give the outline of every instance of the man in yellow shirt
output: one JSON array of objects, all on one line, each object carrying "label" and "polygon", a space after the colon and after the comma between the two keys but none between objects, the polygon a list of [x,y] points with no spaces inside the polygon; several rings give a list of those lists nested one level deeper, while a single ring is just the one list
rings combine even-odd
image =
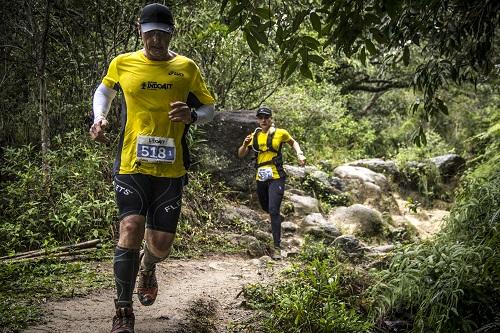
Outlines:
[{"label": "man in yellow shirt", "polygon": [[256,116],[260,127],[246,137],[238,150],[238,155],[241,159],[249,153],[251,147],[256,153],[256,165],[257,171],[256,176],[257,188],[257,192],[260,204],[263,209],[270,214],[271,223],[274,246],[272,254],[273,259],[281,259],[281,223],[280,208],[284,193],[286,175],[283,168],[283,161],[281,152],[283,143],[287,143],[295,150],[298,159],[299,165],[305,166],[305,157],[297,141],[293,139],[287,130],[274,127],[272,121],[272,110],[266,107],[262,107],[257,110]]},{"label": "man in yellow shirt", "polygon": [[[144,45],[142,50],[119,55],[111,61],[106,75],[93,96],[94,122],[90,129],[91,138],[101,143],[109,141],[103,132],[107,124],[106,117],[112,100],[119,89],[122,93],[122,125],[114,167],[114,183],[120,221],[119,239],[115,252],[114,267],[117,295],[115,302],[116,314],[113,319],[112,333],[133,333],[135,319],[132,306],[132,295],[138,273],[137,295],[141,304],[148,306],[154,303],[158,290],[154,266],[167,257],[172,246],[181,209],[182,191],[189,165],[189,155],[186,138],[190,124],[211,121],[214,113],[214,100],[208,91],[197,66],[193,61],[170,50],[170,42],[175,29],[173,17],[169,7],[155,3],[144,6],[140,19],[140,32]],[[143,238],[145,242],[144,250],[139,252]]]}]

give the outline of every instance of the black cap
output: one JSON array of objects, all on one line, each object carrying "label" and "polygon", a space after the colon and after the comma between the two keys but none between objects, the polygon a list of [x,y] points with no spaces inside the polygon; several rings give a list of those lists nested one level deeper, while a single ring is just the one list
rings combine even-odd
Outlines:
[{"label": "black cap", "polygon": [[266,107],[260,107],[257,111],[256,116],[263,115],[271,117],[272,115],[272,110]]},{"label": "black cap", "polygon": [[142,11],[139,22],[141,25],[141,32],[147,32],[153,30],[160,30],[172,33],[174,29],[174,21],[172,13],[168,7],[158,3],[154,3],[145,6]]}]

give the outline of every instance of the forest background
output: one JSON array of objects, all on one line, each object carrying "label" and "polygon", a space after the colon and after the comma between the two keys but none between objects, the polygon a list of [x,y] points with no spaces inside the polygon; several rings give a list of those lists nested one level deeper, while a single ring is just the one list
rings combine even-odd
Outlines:
[{"label": "forest background", "polygon": [[[456,202],[442,232],[432,241],[402,245],[390,262],[368,278],[354,277],[334,252],[321,247],[302,257],[318,274],[296,276],[299,282],[270,297],[267,290],[253,290],[256,306],[277,310],[272,301],[288,299],[289,308],[268,318],[268,330],[290,324],[289,331],[327,332],[340,327],[345,331],[372,330],[382,319],[411,314],[411,331],[493,331],[500,327],[499,193],[500,189],[499,153],[500,119],[498,87],[498,42],[499,4],[494,1],[349,1],[345,0],[329,1],[188,1],[165,2],[175,12],[177,33],[171,48],[196,61],[217,101],[217,111],[254,108],[264,103],[276,111],[277,123],[293,132],[310,161],[327,161],[336,164],[367,157],[394,159],[403,170],[409,161],[423,160],[440,154],[454,152],[467,159],[467,169],[455,194],[438,192],[432,170],[422,173],[419,188],[423,205],[437,198]],[[136,22],[143,1],[14,0],[3,4],[2,16],[0,92],[1,194],[0,256],[36,249],[50,250],[56,246],[96,238],[114,240],[116,214],[111,184],[111,166],[115,145],[99,146],[88,140],[87,131],[91,121],[91,97],[113,56],[140,48]],[[52,257],[41,263],[1,263],[0,327],[21,328],[40,314],[29,303],[57,290],[59,276],[84,276],[83,285],[98,283],[100,278],[85,273],[85,263],[64,264]],[[218,237],[205,234],[217,218],[226,188],[203,170],[203,131],[197,127],[189,135],[195,157],[200,156],[186,195],[193,222],[181,224],[175,253],[189,255],[228,247]],[[324,307],[332,293],[318,294],[300,310],[292,311],[298,301],[290,293],[305,293],[311,277],[331,288],[330,276],[347,274],[352,284],[368,285],[360,295],[347,295],[341,304],[349,303],[357,317],[336,318],[340,302]],[[114,103],[110,115],[112,141],[117,139],[120,103]],[[27,295],[27,303],[14,302],[13,291]],[[105,244],[102,256],[109,254]],[[218,226],[222,231],[233,226]]]}]

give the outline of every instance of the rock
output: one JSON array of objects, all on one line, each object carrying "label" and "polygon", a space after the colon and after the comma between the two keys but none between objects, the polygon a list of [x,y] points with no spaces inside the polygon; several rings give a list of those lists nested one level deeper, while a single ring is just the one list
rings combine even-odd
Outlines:
[{"label": "rock", "polygon": [[286,163],[283,167],[288,176],[289,176],[300,179],[304,178],[306,174],[305,168],[296,166],[288,165]]},{"label": "rock", "polygon": [[272,258],[271,257],[267,255],[264,255],[260,257],[259,260],[262,263],[260,264],[265,264],[271,262],[272,260]]},{"label": "rock", "polygon": [[263,230],[255,230],[254,233],[255,238],[259,240],[260,242],[265,243],[267,244],[272,242],[272,236],[270,233],[262,231]]},{"label": "rock", "polygon": [[352,235],[343,235],[338,237],[333,241],[333,245],[340,248],[341,249],[345,252],[348,253],[359,253],[363,251],[364,245],[356,238]]},{"label": "rock", "polygon": [[242,245],[243,246],[247,249],[247,253],[252,257],[258,257],[264,255],[266,252],[266,246],[259,241],[256,237],[248,235],[242,235],[238,240],[238,244]]},{"label": "rock", "polygon": [[351,162],[347,163],[346,165],[362,167],[367,168],[373,171],[378,173],[382,173],[386,175],[396,176],[400,172],[394,161],[388,160],[388,161],[378,158],[374,158],[372,159],[364,159]]},{"label": "rock", "polygon": [[201,149],[199,158],[203,163],[204,168],[214,175],[216,179],[223,180],[228,186],[234,190],[247,192],[255,187],[255,178],[254,155],[251,151],[246,158],[240,159],[237,155],[237,149],[246,136],[254,131],[258,124],[255,118],[255,112],[252,110],[240,110],[232,111],[216,112],[213,121],[199,126],[203,130],[204,138],[208,143]]},{"label": "rock", "polygon": [[383,174],[377,173],[366,168],[346,165],[341,165],[334,170],[334,174],[340,178],[346,185],[346,189],[351,196],[354,202],[364,204],[375,208],[383,212],[389,212],[395,214],[399,214],[399,208],[396,201],[392,195],[389,182]]},{"label": "rock", "polygon": [[332,237],[336,237],[341,235],[341,233],[335,224],[331,223],[325,223],[320,225],[321,227],[327,235]]},{"label": "rock", "polygon": [[266,252],[266,248],[263,244],[256,240],[257,241],[248,244],[247,247],[247,254],[252,257],[259,257],[265,254]]},{"label": "rock", "polygon": [[281,227],[283,233],[295,233],[298,229],[298,227],[295,223],[291,222],[282,222]]},{"label": "rock", "polygon": [[300,215],[305,215],[316,212],[319,212],[319,204],[318,200],[312,197],[293,194],[290,194],[288,197],[289,201],[293,204],[295,214]]},{"label": "rock", "polygon": [[303,243],[301,239],[294,237],[291,238],[282,240],[282,246],[286,248],[287,247],[291,248],[296,247],[301,247]]},{"label": "rock", "polygon": [[296,247],[285,252],[285,257],[290,258],[292,258],[298,256],[300,253],[300,249]]},{"label": "rock", "polygon": [[446,178],[450,178],[458,174],[462,170],[466,163],[465,159],[460,156],[456,154],[446,154],[431,158],[430,161],[435,164],[439,171],[442,176]]},{"label": "rock", "polygon": [[387,245],[378,246],[376,247],[372,247],[370,250],[375,253],[385,253],[389,252],[393,250],[395,246],[391,244],[387,244]]},{"label": "rock", "polygon": [[340,177],[329,177],[329,180],[330,186],[334,187],[336,189],[341,192],[345,191],[345,184]]},{"label": "rock", "polygon": [[287,188],[285,193],[288,194],[294,194],[302,196],[306,196],[308,194],[304,191],[296,188]]},{"label": "rock", "polygon": [[304,218],[302,224],[305,226],[311,226],[320,224],[328,222],[326,220],[321,213],[311,213]]},{"label": "rock", "polygon": [[245,206],[241,205],[233,206],[235,205],[225,205],[223,211],[222,215],[222,219],[229,221],[233,221],[231,222],[237,221],[250,224],[254,226],[258,225],[261,219],[259,214],[255,211]]},{"label": "rock", "polygon": [[346,180],[355,179],[360,181],[364,183],[371,183],[375,185],[384,190],[389,188],[389,183],[387,179],[383,174],[377,173],[369,169],[363,167],[359,167],[347,165],[341,165],[334,170],[334,174],[345,181]]},{"label": "rock", "polygon": [[360,204],[356,204],[349,207],[339,207],[332,212],[328,217],[328,221],[339,226],[343,229],[345,228],[349,234],[364,236],[377,236],[382,230],[384,225],[381,214],[377,211],[369,207]]},{"label": "rock", "polygon": [[332,240],[341,235],[341,233],[335,225],[326,223],[327,224],[316,225],[318,226],[312,226],[305,228],[304,233],[312,236],[317,239],[324,239],[328,240],[328,239]]}]

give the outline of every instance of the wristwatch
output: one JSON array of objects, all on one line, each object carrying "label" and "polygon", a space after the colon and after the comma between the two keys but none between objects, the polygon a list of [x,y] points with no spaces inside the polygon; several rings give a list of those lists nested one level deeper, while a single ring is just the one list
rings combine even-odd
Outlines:
[{"label": "wristwatch", "polygon": [[189,124],[192,124],[196,122],[198,118],[198,115],[196,111],[194,110],[192,110],[191,113],[191,123]]}]

